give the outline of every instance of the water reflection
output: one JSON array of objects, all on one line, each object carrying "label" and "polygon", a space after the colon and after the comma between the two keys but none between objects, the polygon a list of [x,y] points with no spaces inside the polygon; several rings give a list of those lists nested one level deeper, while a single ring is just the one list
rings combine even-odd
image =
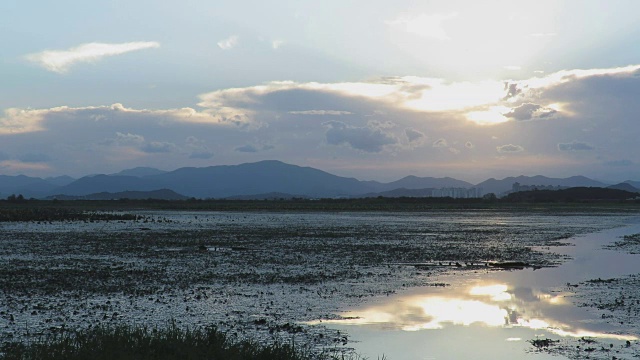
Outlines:
[{"label": "water reflection", "polygon": [[[574,306],[565,299],[563,293],[547,293],[525,287],[511,288],[507,284],[481,283],[457,290],[449,289],[438,290],[425,294],[403,296],[392,302],[374,305],[358,310],[351,311],[344,314],[345,320],[330,320],[325,322],[347,325],[376,325],[389,329],[408,331],[443,329],[448,326],[472,326],[515,328],[525,328],[533,330],[545,330],[560,336],[581,337],[597,337],[605,339],[626,340],[637,340],[636,336],[614,334],[572,325],[553,316],[553,314],[569,314]],[[512,337],[509,341],[516,341]]]}]

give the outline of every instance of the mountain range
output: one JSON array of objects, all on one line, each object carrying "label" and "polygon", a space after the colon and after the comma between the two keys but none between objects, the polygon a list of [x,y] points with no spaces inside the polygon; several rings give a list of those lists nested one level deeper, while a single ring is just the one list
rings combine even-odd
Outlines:
[{"label": "mountain range", "polygon": [[[282,197],[290,196],[303,197],[352,197],[385,196],[427,196],[430,189],[451,188],[482,188],[483,193],[494,193],[499,195],[511,190],[514,183],[518,182],[520,185],[566,187],[607,187],[611,185],[580,176],[565,178],[550,178],[543,176],[528,176],[508,177],[500,180],[492,178],[475,185],[468,182],[447,177],[441,178],[408,176],[393,182],[362,181],[358,179],[338,176],[314,168],[297,166],[273,160],[251,163],[204,167],[185,167],[170,171],[166,171],[145,167],[129,169],[109,175],[103,174],[91,175],[76,179],[66,176],[51,178],[40,178],[21,175],[15,176],[0,175],[0,197],[4,198],[11,194],[23,194],[26,198],[78,197],[104,193],[96,197],[103,198],[126,192],[144,192],[148,194],[134,194],[145,198],[151,191],[165,189],[187,197],[204,198],[264,198],[266,194],[277,194]],[[612,185],[620,189],[639,191],[640,181],[627,181],[621,184]]]}]

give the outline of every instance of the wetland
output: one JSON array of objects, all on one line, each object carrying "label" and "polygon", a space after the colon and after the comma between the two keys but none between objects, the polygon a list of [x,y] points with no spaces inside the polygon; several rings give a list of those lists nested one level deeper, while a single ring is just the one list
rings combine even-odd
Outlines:
[{"label": "wetland", "polygon": [[[457,358],[445,355],[463,341],[471,351],[480,347],[479,342],[496,341],[510,358],[561,356],[577,358],[575,347],[612,350],[583,352],[594,358],[625,358],[637,355],[638,324],[634,324],[638,281],[631,268],[611,272],[593,259],[619,262],[617,256],[633,256],[638,232],[628,227],[639,222],[637,211],[625,207],[569,208],[540,206],[536,208],[446,208],[394,211],[282,209],[225,210],[111,209],[69,219],[32,218],[28,221],[0,221],[0,338],[5,343],[35,339],[72,330],[96,328],[105,324],[167,328],[196,329],[214,326],[238,341],[249,340],[264,344],[296,342],[318,353],[358,353],[371,358],[403,359],[393,347],[403,343],[439,345],[442,350],[414,348],[405,358]],[[446,316],[446,304],[433,299],[458,299],[454,306],[458,313],[470,312],[471,319]],[[405,320],[367,321],[373,309]],[[518,319],[547,321],[539,326],[517,326]],[[392,310],[417,308],[415,301],[433,311],[420,313]],[[597,256],[577,268],[574,262],[587,254]],[[581,334],[581,322],[600,324]],[[494,318],[473,319],[473,314],[488,314],[496,310]],[[493,329],[480,341],[477,330]],[[464,304],[485,305],[489,308],[468,307]],[[608,260],[600,252],[617,255]],[[500,265],[517,264],[521,270]],[[615,334],[603,341],[600,334]]]}]

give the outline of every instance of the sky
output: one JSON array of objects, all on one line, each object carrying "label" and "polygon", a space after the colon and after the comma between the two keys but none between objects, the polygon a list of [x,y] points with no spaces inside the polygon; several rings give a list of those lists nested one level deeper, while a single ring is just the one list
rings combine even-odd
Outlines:
[{"label": "sky", "polygon": [[273,159],[365,180],[393,181],[409,174],[420,176],[449,176],[473,182],[519,175],[543,175],[554,177],[581,175],[609,182],[640,179],[640,25],[637,21],[640,5],[637,0],[471,1],[284,1],[138,0],[134,1],[12,0],[0,2],[0,175],[52,176],[109,173],[140,166],[171,170],[187,166],[229,165]]}]

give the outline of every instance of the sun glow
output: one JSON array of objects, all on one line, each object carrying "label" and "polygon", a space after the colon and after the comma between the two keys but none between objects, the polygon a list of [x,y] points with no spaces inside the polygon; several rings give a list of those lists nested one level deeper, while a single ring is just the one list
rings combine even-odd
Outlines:
[{"label": "sun glow", "polygon": [[480,125],[493,125],[503,123],[509,121],[509,119],[503,115],[507,113],[511,110],[507,107],[501,106],[492,106],[490,110],[482,111],[474,111],[466,113],[467,119],[476,123]]}]

